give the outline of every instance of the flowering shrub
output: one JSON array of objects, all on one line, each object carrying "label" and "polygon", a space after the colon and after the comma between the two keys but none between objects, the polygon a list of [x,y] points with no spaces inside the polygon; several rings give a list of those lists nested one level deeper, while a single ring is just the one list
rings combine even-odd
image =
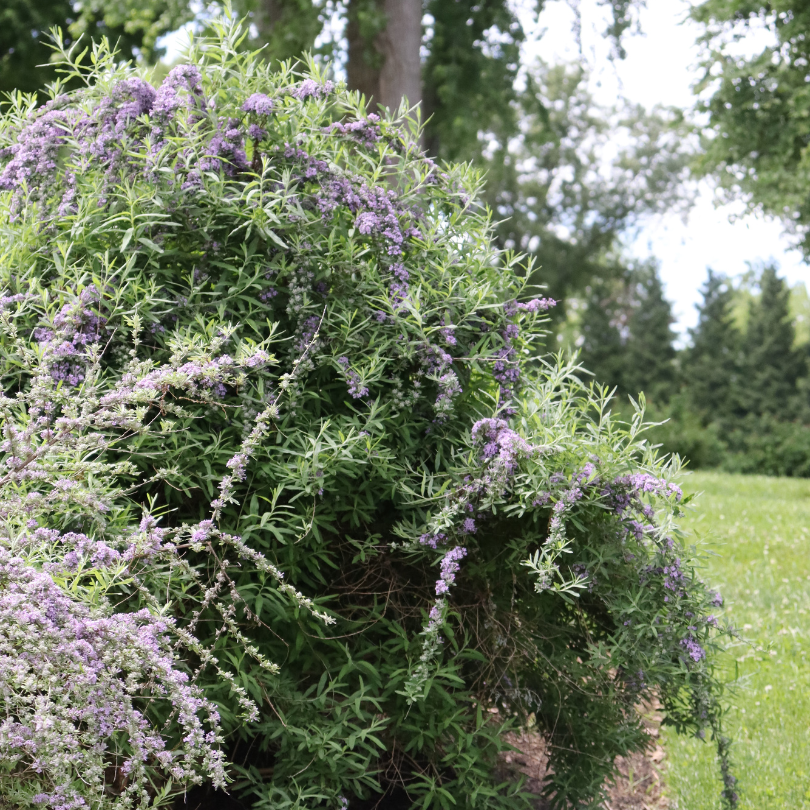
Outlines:
[{"label": "flowering shrub", "polygon": [[520,257],[493,249],[486,213],[475,202],[478,179],[467,166],[439,167],[421,154],[410,123],[380,119],[311,64],[307,75],[270,69],[236,48],[238,30],[225,22],[156,88],[98,45],[83,90],[55,96],[41,108],[19,97],[6,109],[0,130],[0,211],[4,472],[0,497],[1,659],[0,797],[22,807],[125,807],[159,803],[199,782],[237,792],[253,807],[371,807],[384,795],[414,806],[514,807],[531,799],[497,773],[506,730],[531,723],[552,743],[548,797],[559,806],[595,802],[616,758],[649,742],[635,707],[647,696],[659,697],[668,721],[689,734],[713,733],[720,749],[726,803],[735,802],[711,653],[717,646],[719,597],[700,582],[676,522],[685,499],[673,482],[678,465],[662,463],[639,438],[640,416],[629,425],[610,420],[599,392],[582,386],[571,367],[541,362],[542,316],[554,303],[525,289]]}]

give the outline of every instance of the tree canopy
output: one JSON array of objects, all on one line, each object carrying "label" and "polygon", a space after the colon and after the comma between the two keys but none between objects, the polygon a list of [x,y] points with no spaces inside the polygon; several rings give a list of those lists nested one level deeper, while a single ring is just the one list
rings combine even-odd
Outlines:
[{"label": "tree canopy", "polygon": [[[698,164],[702,171],[716,175],[727,198],[744,199],[751,208],[782,219],[788,231],[794,234],[805,255],[810,255],[810,192],[810,88],[807,81],[810,52],[810,7],[802,0],[707,0],[695,6],[691,15],[704,26],[705,76],[699,88],[709,95],[698,107],[709,116],[710,135],[704,138],[705,154]],[[753,56],[740,56],[740,50],[751,49],[749,43],[762,41],[763,28],[770,35],[768,44],[754,48]]]},{"label": "tree canopy", "polygon": [[61,27],[65,44],[69,45],[84,37],[84,45],[89,45],[89,38],[105,36],[114,43],[121,56],[128,59],[138,56],[148,61],[156,58],[161,53],[156,43],[160,36],[177,28],[193,16],[187,0],[91,0],[79,3],[68,0],[7,0],[0,8],[0,93],[17,90],[31,92],[40,90],[57,76],[50,60],[54,53],[49,31],[54,27]]}]

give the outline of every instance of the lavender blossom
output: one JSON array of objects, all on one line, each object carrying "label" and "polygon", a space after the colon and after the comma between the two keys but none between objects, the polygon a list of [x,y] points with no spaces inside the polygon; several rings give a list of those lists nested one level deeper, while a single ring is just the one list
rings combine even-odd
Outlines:
[{"label": "lavender blossom", "polygon": [[259,115],[268,115],[273,112],[275,105],[274,100],[262,93],[254,93],[244,102],[241,108],[243,112],[252,112]]},{"label": "lavender blossom", "polygon": [[460,560],[464,558],[467,554],[467,548],[456,546],[445,554],[441,562],[441,569],[440,578],[436,583],[436,596],[442,596],[450,591],[450,586],[455,582],[456,573],[460,570]]},{"label": "lavender blossom", "polygon": [[293,95],[300,100],[304,100],[308,98],[322,98],[328,95],[334,91],[336,85],[331,81],[327,81],[321,84],[312,79],[306,79],[293,91]]}]

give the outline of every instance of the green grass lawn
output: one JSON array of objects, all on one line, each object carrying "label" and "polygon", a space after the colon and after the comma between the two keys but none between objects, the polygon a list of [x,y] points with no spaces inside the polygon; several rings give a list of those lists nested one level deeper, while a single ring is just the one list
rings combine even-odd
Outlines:
[{"label": "green grass lawn", "polygon": [[[719,588],[725,599],[725,614],[754,646],[734,644],[722,664],[730,680],[738,677],[727,726],[735,744],[733,752],[742,806],[746,810],[810,810],[810,574],[810,480],[741,476],[713,473],[694,473],[683,482],[685,491],[702,492],[685,524],[694,534],[699,548],[707,552],[705,577]],[[664,736],[669,762],[667,774],[668,794],[680,810],[713,810],[719,807],[719,783],[712,746],[668,732]]]}]

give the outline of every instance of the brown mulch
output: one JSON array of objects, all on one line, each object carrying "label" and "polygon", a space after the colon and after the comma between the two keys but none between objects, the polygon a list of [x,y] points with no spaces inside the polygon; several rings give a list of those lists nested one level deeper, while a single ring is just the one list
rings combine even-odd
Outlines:
[{"label": "brown mulch", "polygon": [[[647,705],[639,709],[643,716],[645,725],[651,738],[651,744],[647,751],[616,759],[617,775],[616,781],[607,791],[607,798],[603,805],[606,810],[669,810],[672,806],[664,794],[664,784],[662,773],[665,766],[665,752],[658,743],[660,716],[655,705]],[[507,739],[518,751],[503,755],[502,762],[504,773],[516,776],[521,773],[526,776],[526,791],[539,794],[548,771],[547,745],[540,735],[529,731],[518,734],[509,734]],[[539,798],[535,805],[538,810],[544,810],[548,806]]]}]

